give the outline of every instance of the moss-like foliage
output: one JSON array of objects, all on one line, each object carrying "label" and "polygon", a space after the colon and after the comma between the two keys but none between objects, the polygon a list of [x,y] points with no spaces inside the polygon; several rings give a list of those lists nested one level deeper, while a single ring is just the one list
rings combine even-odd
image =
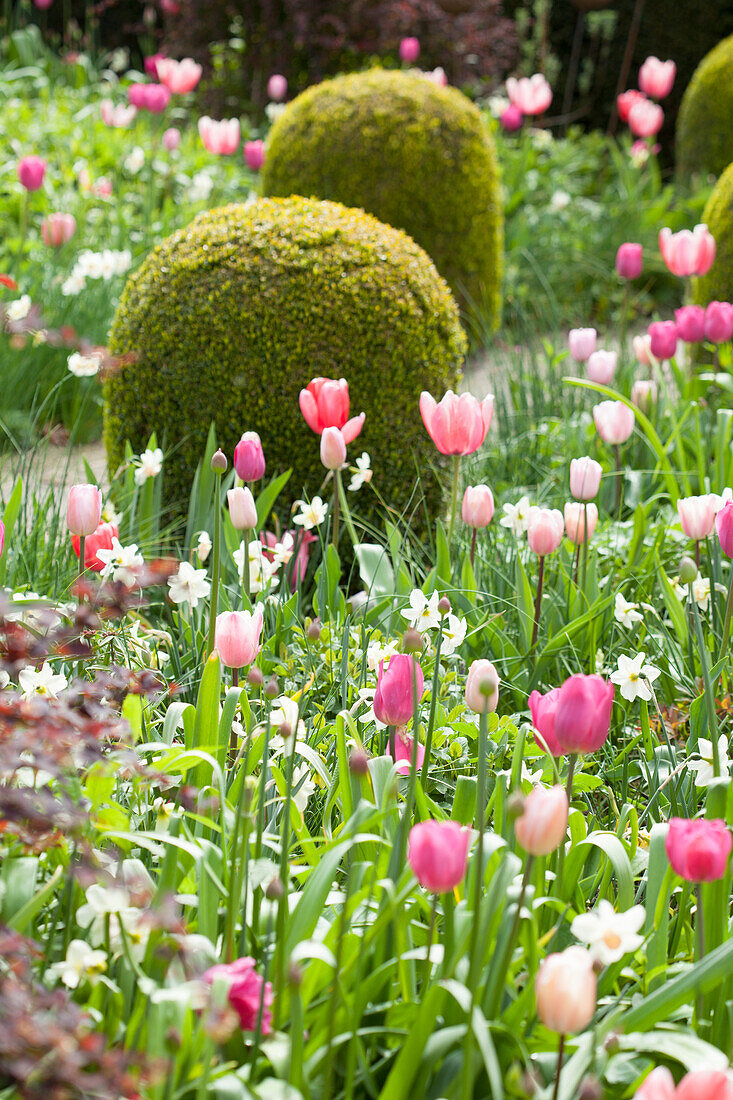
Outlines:
[{"label": "moss-like foliage", "polygon": [[[454,299],[425,253],[406,235],[361,212],[329,202],[293,198],[269,199],[207,211],[160,244],[129,279],[113,324],[110,342],[114,353],[136,353],[137,358],[105,383],[105,442],[112,471],[122,459],[126,438],[139,451],[154,430],[170,451],[165,467],[166,499],[175,510],[184,507],[211,421],[215,422],[220,444],[230,457],[244,429],[260,432],[270,475],[292,466],[289,499],[300,497],[304,486],[312,497],[323,481],[318,438],[305,424],[298,405],[298,392],[314,376],[346,377],[350,387],[352,413],[367,412],[363,434],[349,447],[352,461],[365,449],[373,456],[374,486],[395,508],[405,507],[415,486],[416,466],[424,476],[430,508],[437,507],[439,488],[428,471],[436,453],[421,422],[417,401],[423,387],[439,394],[456,381],[467,346]],[[362,514],[375,498],[369,487],[359,494],[358,509]]]},{"label": "moss-like foliage", "polygon": [[333,200],[364,209],[390,225],[403,229],[426,250],[461,302],[479,307],[495,324],[499,319],[503,234],[503,222],[497,161],[491,135],[474,105],[456,89],[439,87],[420,75],[395,71],[375,70],[341,77],[311,87],[293,101],[276,122],[269,137],[263,184],[265,194],[280,196],[296,194]]},{"label": "moss-like foliage", "polygon": [[711,301],[733,301],[733,163],[722,174],[708,200],[702,217],[716,241],[716,258],[709,272],[703,277],[694,280],[694,301],[705,306]]},{"label": "moss-like foliage", "polygon": [[681,176],[690,177],[697,174],[718,176],[733,160],[733,35],[722,41],[702,59],[685,92],[679,112],[676,133],[676,147],[677,169]]}]

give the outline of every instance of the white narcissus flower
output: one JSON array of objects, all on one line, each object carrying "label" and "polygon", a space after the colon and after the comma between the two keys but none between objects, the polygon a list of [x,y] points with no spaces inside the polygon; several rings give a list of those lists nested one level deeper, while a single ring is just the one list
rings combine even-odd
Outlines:
[{"label": "white narcissus flower", "polygon": [[399,652],[399,646],[397,642],[391,642],[381,643],[377,640],[373,640],[368,643],[366,654],[367,662],[367,667],[371,672],[376,672],[379,667],[380,661],[386,662],[394,655]]},{"label": "white narcissus flower", "polygon": [[[264,553],[264,548],[259,540],[252,540],[247,545],[247,551],[249,562],[249,573],[250,593],[260,593],[278,573],[279,563],[275,561],[270,561]],[[244,577],[244,568],[245,542],[241,541],[239,548],[233,554],[234,561],[237,566],[240,584]]]},{"label": "white narcissus flower", "polygon": [[[714,771],[713,740],[699,737],[697,749],[700,759],[689,761],[688,767],[696,772],[695,787],[707,787],[715,777]],[[728,758],[728,741],[725,734],[720,734],[718,741],[718,750],[720,769],[720,776],[725,779],[729,779],[730,769],[730,762]]]},{"label": "white narcissus flower", "polygon": [[65,959],[49,967],[48,973],[57,978],[70,989],[75,989],[84,981],[94,982],[107,968],[107,957],[105,951],[92,948],[84,941],[77,939],[72,939],[68,946]]},{"label": "white narcissus flower", "polygon": [[617,913],[611,903],[604,899],[599,902],[596,910],[576,916],[571,925],[571,931],[576,938],[588,944],[591,953],[602,965],[609,965],[639,948],[643,942],[643,936],[638,935],[646,916],[644,906],[637,905],[622,913]]},{"label": "white narcissus flower", "polygon": [[132,174],[137,174],[141,169],[145,162],[145,154],[142,146],[134,146],[124,161],[124,169]]},{"label": "white narcissus flower", "polygon": [[[711,586],[709,578],[704,578],[699,573],[692,583],[692,596],[701,612],[706,613],[709,603]],[[690,597],[689,586],[680,584],[678,579],[675,583],[675,593],[680,601],[689,601]]]},{"label": "white narcissus flower", "polygon": [[647,701],[652,698],[652,691],[650,686],[661,674],[659,669],[652,665],[645,664],[646,654],[640,651],[633,659],[623,654],[618,657],[618,669],[611,674],[610,678],[613,683],[619,686],[622,697],[629,701],[633,701],[637,698]]},{"label": "white narcissus flower", "polygon": [[25,699],[29,699],[36,695],[43,695],[55,700],[59,692],[63,691],[67,686],[68,681],[62,673],[55,673],[52,667],[48,662],[44,662],[41,668],[37,670],[30,667],[21,670],[18,677],[19,685]]},{"label": "white narcissus flower", "polygon": [[113,545],[111,549],[98,549],[97,557],[104,567],[101,574],[102,578],[120,582],[130,587],[135,584],[137,571],[144,565],[144,559],[138,550],[137,543],[124,548],[117,538],[113,536]]},{"label": "white narcissus flower", "polygon": [[198,534],[196,549],[197,556],[200,562],[204,562],[207,560],[212,548],[212,541],[210,536],[207,531],[203,531]]},{"label": "white narcissus flower", "polygon": [[5,309],[7,319],[12,322],[24,320],[28,315],[30,311],[32,303],[29,295],[25,294],[7,305]]},{"label": "white narcissus flower", "polygon": [[305,764],[302,764],[293,770],[292,787],[292,799],[302,815],[305,813],[310,796],[315,793],[316,786],[313,781],[309,767]]},{"label": "white narcissus flower", "polygon": [[176,604],[188,603],[192,609],[197,607],[199,600],[205,599],[210,594],[211,584],[206,578],[206,568],[196,570],[188,561],[182,561],[177,574],[168,579],[169,595],[172,602]]},{"label": "white narcissus flower", "polygon": [[97,374],[101,366],[101,356],[96,353],[85,355],[75,352],[69,356],[67,362],[68,370],[77,377],[91,377]]},{"label": "white narcissus flower", "polygon": [[155,477],[161,472],[163,460],[163,451],[159,448],[152,449],[148,448],[141,453],[139,457],[139,465],[136,467],[134,476],[135,484],[139,486],[143,485],[148,478]]},{"label": "white narcissus flower", "polygon": [[299,511],[293,516],[293,521],[296,526],[301,526],[307,531],[322,524],[326,518],[328,511],[328,507],[319,496],[315,496],[310,502],[298,501],[296,503],[299,507]]},{"label": "white narcissus flower", "polygon": [[150,929],[143,920],[145,913],[140,909],[132,905],[129,891],[124,887],[117,886],[105,887],[97,883],[91,885],[86,892],[86,902],[77,910],[76,919],[79,926],[85,930],[90,941],[94,944],[106,943],[107,928],[109,931],[109,943],[115,949],[121,948],[123,941],[123,934],[134,958],[142,959]]},{"label": "white narcissus flower", "polygon": [[438,609],[438,605],[440,597],[438,592],[434,592],[429,598],[419,589],[415,589],[410,594],[409,601],[410,607],[400,612],[414,630],[423,631],[437,627],[440,623],[441,615]]},{"label": "white narcissus flower", "polygon": [[643,615],[638,611],[638,604],[627,602],[622,593],[616,593],[614,609],[614,618],[622,625],[628,628],[632,627],[635,623],[643,621]]},{"label": "white narcissus flower", "polygon": [[356,459],[356,471],[353,473],[348,487],[350,491],[357,491],[365,484],[369,483],[372,479],[373,473],[371,469],[371,460],[368,452],[363,452],[360,457]]},{"label": "white narcissus flower", "polygon": [[442,653],[446,656],[452,655],[465,639],[467,624],[466,620],[460,618],[451,612],[443,623],[443,636],[441,648]]},{"label": "white narcissus flower", "polygon": [[516,504],[506,503],[502,506],[504,515],[499,521],[501,526],[511,529],[514,534],[518,536],[526,532],[528,524],[530,509],[530,504],[527,496],[522,496]]}]

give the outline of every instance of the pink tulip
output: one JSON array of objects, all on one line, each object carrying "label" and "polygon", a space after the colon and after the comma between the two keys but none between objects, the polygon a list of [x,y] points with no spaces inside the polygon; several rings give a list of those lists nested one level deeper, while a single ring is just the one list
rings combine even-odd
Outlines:
[{"label": "pink tulip", "polygon": [[617,109],[620,120],[624,123],[628,122],[630,110],[637,103],[645,101],[645,96],[640,92],[634,89],[631,89],[617,96]]},{"label": "pink tulip", "polygon": [[705,275],[711,269],[716,253],[716,245],[715,240],[704,223],[699,223],[692,231],[684,229],[674,234],[667,226],[659,231],[659,245],[664,263],[672,273],[680,277],[699,276]]},{"label": "pink tulip", "polygon": [[92,193],[98,197],[106,198],[112,194],[113,188],[112,181],[106,177],[101,177],[92,185]]},{"label": "pink tulip", "polygon": [[728,502],[717,513],[715,522],[717,533],[722,551],[728,558],[733,558],[733,502]]},{"label": "pink tulip", "polygon": [[189,93],[195,89],[202,76],[202,66],[189,57],[178,61],[168,58],[161,58],[157,64],[157,79],[168,88],[171,93],[180,95]]},{"label": "pink tulip", "polygon": [[169,90],[165,85],[158,83],[145,83],[139,82],[131,84],[128,90],[128,102],[136,108],[145,110],[155,114],[162,114],[169,105],[171,94]]},{"label": "pink tulip", "polygon": [[643,264],[643,249],[641,244],[627,241],[619,246],[616,257],[616,271],[620,278],[631,280],[638,278],[642,274]]},{"label": "pink tulip", "polygon": [[252,530],[256,529],[258,522],[256,505],[250,489],[246,487],[236,487],[227,491],[227,499],[230,517],[235,530]]},{"label": "pink tulip", "polygon": [[178,0],[160,0],[160,6],[163,13],[172,16],[176,16],[180,14],[181,10],[181,6]]},{"label": "pink tulip", "polygon": [[53,4],[53,0],[33,0],[34,5],[37,9],[42,10],[49,10]]},{"label": "pink tulip", "polygon": [[545,856],[556,850],[566,837],[569,809],[568,798],[562,786],[554,786],[548,789],[537,785],[524,800],[523,812],[516,820],[514,825],[516,840],[528,854],[535,856]]},{"label": "pink tulip", "polygon": [[462,518],[464,523],[473,528],[484,528],[489,525],[494,513],[494,502],[493,495],[489,487],[485,485],[479,485],[474,487],[468,486],[465,491],[462,504]]},{"label": "pink tulip", "polygon": [[227,997],[230,1005],[238,1015],[241,1028],[245,1031],[252,1032],[257,1030],[261,1012],[260,1032],[264,1037],[272,1032],[272,1013],[270,1009],[273,999],[272,986],[270,982],[265,982],[255,969],[255,960],[250,957],[242,957],[231,963],[215,965],[204,972],[201,980],[211,985],[216,981],[221,980],[228,983]]},{"label": "pink tulip", "polygon": [[419,406],[423,422],[433,442],[440,453],[448,455],[467,455],[475,452],[483,444],[492,420],[494,400],[492,393],[479,402],[473,395],[466,393],[458,395],[449,389],[438,404],[426,390],[421,393]]},{"label": "pink tulip", "polygon": [[137,113],[137,109],[134,105],[128,104],[129,105],[122,104],[116,105],[109,99],[103,99],[100,105],[100,111],[103,122],[108,126],[114,128],[123,128],[128,126],[134,119]]},{"label": "pink tulip", "polygon": [[634,1100],[675,1100],[675,1084],[671,1072],[665,1067],[657,1067],[649,1074],[635,1094]]},{"label": "pink tulip", "polygon": [[681,1080],[676,1090],[675,1100],[733,1100],[733,1077],[729,1071],[699,1070],[687,1073]]},{"label": "pink tulip", "polygon": [[717,344],[728,342],[733,335],[733,304],[726,302],[713,301],[708,304],[705,313],[705,325],[704,334],[707,339]]},{"label": "pink tulip", "polygon": [[240,142],[241,132],[239,119],[235,118],[216,121],[207,116],[202,116],[198,122],[198,131],[205,148],[211,153],[218,155],[230,155],[236,152]]},{"label": "pink tulip", "polygon": [[268,80],[267,89],[267,95],[271,101],[280,102],[286,99],[288,88],[288,82],[286,77],[280,74],[272,74]]},{"label": "pink tulip", "polygon": [[718,819],[699,819],[691,820],[673,817],[669,822],[665,845],[668,858],[673,870],[682,878],[692,883],[711,882],[722,878],[726,871],[733,840],[725,821]]},{"label": "pink tulip", "polygon": [[[400,775],[409,775],[412,764],[414,742],[412,738],[402,736],[400,732],[397,732],[394,739],[394,756],[392,751],[393,745],[389,743],[387,754],[394,759],[396,770]],[[424,747],[418,740],[416,752],[416,766],[419,770],[424,762],[425,752]]]},{"label": "pink tulip", "polygon": [[509,77],[506,82],[506,88],[511,104],[519,108],[523,115],[535,116],[543,114],[551,104],[553,96],[552,89],[544,76],[538,73],[529,78],[525,77],[518,79]]},{"label": "pink tulip", "polygon": [[566,503],[564,507],[565,531],[570,541],[577,545],[592,538],[598,519],[598,508],[593,502],[585,504],[576,501]]},{"label": "pink tulip", "polygon": [[562,952],[549,955],[541,963],[535,982],[535,989],[538,1017],[546,1027],[563,1035],[581,1031],[591,1022],[596,1008],[597,987],[592,955],[584,947],[572,946]]},{"label": "pink tulip", "polygon": [[678,333],[675,322],[671,321],[652,322],[647,330],[650,340],[650,351],[658,360],[672,359],[676,352]]},{"label": "pink tulip", "polygon": [[633,432],[635,421],[634,411],[622,402],[609,400],[600,403],[593,408],[593,416],[597,431],[605,443],[611,446],[617,446],[627,441]]},{"label": "pink tulip", "polygon": [[42,220],[41,227],[41,235],[44,242],[47,246],[57,248],[70,241],[76,230],[76,220],[72,214],[62,213],[52,213]]},{"label": "pink tulip", "polygon": [[0,520],[0,555],[2,555],[5,543],[5,537],[6,531],[4,523]]},{"label": "pink tulip", "polygon": [[575,459],[572,459],[570,465],[570,491],[575,499],[581,501],[591,501],[598,495],[602,473],[602,465],[588,456]]},{"label": "pink tulip", "polygon": [[638,379],[633,384],[631,391],[630,398],[633,404],[641,410],[647,413],[652,405],[656,404],[658,396],[658,390],[656,382],[652,380],[642,379]]},{"label": "pink tulip", "polygon": [[432,893],[438,894],[452,891],[465,877],[470,839],[470,831],[455,821],[447,820],[439,822],[427,820],[412,827],[409,834],[408,861],[419,884]]},{"label": "pink tulip", "polygon": [[76,484],[70,488],[67,507],[67,526],[72,535],[87,536],[94,534],[100,522],[102,505],[102,493],[96,485],[88,484]]},{"label": "pink tulip", "polygon": [[440,87],[446,87],[448,82],[446,73],[442,67],[436,67],[434,70],[425,72],[422,75],[430,81]]},{"label": "pink tulip", "polygon": [[297,590],[298,582],[302,582],[306,574],[309,560],[310,544],[318,541],[317,537],[310,532],[301,530],[288,530],[279,539],[273,532],[260,532],[260,541],[265,548],[264,555],[269,560],[273,560],[273,552],[276,545],[289,538],[291,547],[298,547],[296,554],[285,567],[285,571],[290,577],[290,589],[293,593]]},{"label": "pink tulip", "polygon": [[698,305],[688,305],[675,310],[675,323],[678,337],[686,343],[696,343],[703,341],[705,334],[705,309]]},{"label": "pink tulip", "polygon": [[495,711],[498,704],[500,678],[494,664],[486,659],[477,659],[472,662],[467,674],[464,692],[465,703],[473,712],[479,714]]},{"label": "pink tulip", "polygon": [[628,123],[630,129],[635,136],[645,138],[657,134],[661,128],[664,120],[664,112],[659,105],[645,98],[634,103],[629,110]]},{"label": "pink tulip", "polygon": [[645,366],[651,366],[653,362],[653,358],[651,354],[651,341],[648,332],[634,337],[632,342],[634,353],[639,363]]},{"label": "pink tulip", "polygon": [[531,693],[528,700],[535,732],[535,739],[541,747],[555,757],[562,757],[565,751],[555,736],[554,729],[555,715],[560,696],[561,688],[557,687],[552,689],[543,695],[536,690]]},{"label": "pink tulip", "polygon": [[309,382],[306,388],[300,391],[299,400],[300,409],[309,427],[318,434],[322,434],[326,427],[335,427],[341,430],[345,444],[348,446],[361,432],[365,419],[364,412],[349,420],[349,388],[345,379],[335,379],[316,377]]},{"label": "pink tulip", "polygon": [[389,658],[386,667],[384,660],[380,661],[377,686],[373,703],[374,712],[378,721],[387,726],[405,726],[414,713],[414,696],[419,701],[423,693],[424,681],[422,670],[417,660],[411,654],[396,654]]},{"label": "pink tulip", "polygon": [[715,494],[707,494],[679,499],[677,503],[678,514],[683,531],[688,538],[694,541],[699,541],[711,535],[715,525],[717,506],[717,499]]},{"label": "pink tulip", "polygon": [[256,658],[261,648],[260,637],[263,624],[262,609],[258,606],[254,612],[244,611],[221,612],[216,618],[215,631],[215,648],[218,652],[223,664],[230,668],[239,669],[251,664]]},{"label": "pink tulip", "polygon": [[400,60],[407,64],[413,65],[418,59],[420,52],[420,45],[419,40],[415,37],[406,37],[401,40],[399,44],[399,54]]},{"label": "pink tulip", "polygon": [[180,146],[181,140],[181,134],[179,129],[175,127],[170,127],[165,130],[162,136],[162,146],[169,152],[173,152]]},{"label": "pink tulip", "polygon": [[144,59],[144,70],[146,74],[152,77],[155,81],[159,81],[158,70],[158,62],[165,59],[165,55],[159,52]]},{"label": "pink tulip", "polygon": [[33,192],[39,190],[42,186],[46,169],[46,162],[39,156],[32,155],[23,158],[18,162],[17,169],[18,178],[22,186],[29,192]]},{"label": "pink tulip", "polygon": [[602,385],[609,385],[613,378],[616,368],[618,356],[618,352],[599,349],[589,356],[586,365],[586,369],[589,380]]},{"label": "pink tulip", "polygon": [[650,56],[643,63],[639,72],[639,86],[642,92],[655,99],[663,99],[670,93],[676,76],[676,66],[674,61],[670,60],[663,62],[654,56]]},{"label": "pink tulip", "polygon": [[568,344],[571,357],[578,362],[585,362],[596,349],[597,331],[593,328],[579,328],[570,330],[568,337]]},{"label": "pink tulip", "polygon": [[247,165],[252,171],[259,171],[263,166],[265,162],[265,146],[263,141],[259,139],[245,142],[244,147],[244,158]]},{"label": "pink tulip", "polygon": [[523,115],[519,107],[513,104],[509,104],[501,113],[499,120],[504,131],[508,133],[512,133],[521,129],[523,122]]},{"label": "pink tulip", "polygon": [[235,449],[234,456],[234,466],[238,477],[243,481],[247,482],[260,480],[264,476],[266,465],[262,445],[258,433],[251,431],[243,434]]},{"label": "pink tulip", "polygon": [[342,432],[337,427],[326,427],[321,435],[320,446],[320,454],[321,460],[326,469],[333,471],[340,470],[346,461],[346,444]]},{"label": "pink tulip", "polygon": [[611,714],[614,698],[614,686],[598,675],[575,674],[567,678],[559,690],[554,713],[553,734],[558,743],[566,753],[587,753],[596,751],[604,744],[609,735]]},{"label": "pink tulip", "polygon": [[564,530],[564,521],[562,513],[557,509],[534,507],[529,510],[527,532],[528,545],[531,551],[540,557],[544,557],[556,551],[562,542]]},{"label": "pink tulip", "polygon": [[[113,542],[115,538],[119,539],[119,528],[117,524],[106,522],[99,524],[94,533],[86,537],[85,544],[85,568],[97,572],[102,572],[105,564],[97,557],[97,551],[101,549],[113,549]],[[80,539],[79,535],[73,535],[71,540],[74,553],[78,559],[80,555]]]}]

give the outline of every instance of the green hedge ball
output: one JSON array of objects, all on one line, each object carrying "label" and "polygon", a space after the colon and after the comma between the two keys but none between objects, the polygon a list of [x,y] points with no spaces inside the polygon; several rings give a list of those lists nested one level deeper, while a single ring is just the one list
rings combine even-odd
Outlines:
[{"label": "green hedge ball", "polygon": [[368,211],[386,223],[405,230],[428,253],[463,305],[484,315],[494,327],[500,317],[503,240],[503,221],[497,160],[492,137],[477,108],[457,89],[438,86],[419,74],[396,71],[375,70],[340,77],[309,88],[289,104],[270,132],[263,175],[264,194],[278,196],[297,194],[338,201]]},{"label": "green hedge ball", "polygon": [[698,175],[720,175],[733,160],[733,35],[722,41],[702,59],[685,92],[679,111],[676,132],[676,156],[678,173],[686,178]]},{"label": "green hedge ball", "polygon": [[[154,430],[169,450],[164,469],[166,502],[173,512],[184,512],[195,470],[204,450],[210,423],[215,422],[220,445],[230,458],[243,430],[257,430],[267,458],[267,477],[290,467],[294,470],[286,491],[287,500],[318,493],[324,477],[317,436],[307,427],[299,408],[298,393],[315,375],[348,379],[352,414],[366,411],[365,429],[348,450],[352,462],[365,450],[372,456],[373,484],[388,504],[401,511],[412,507],[418,470],[431,513],[440,505],[440,485],[430,472],[436,453],[419,417],[418,396],[424,387],[438,394],[457,382],[467,346],[455,301],[429,258],[405,233],[380,223],[376,218],[338,204],[294,197],[224,207],[204,213],[156,247],[127,282],[110,334],[111,352],[136,356],[105,382],[105,440],[111,472],[123,461],[126,439],[138,453]],[[353,501],[358,512],[374,519],[380,512],[373,492],[366,486]]]},{"label": "green hedge ball", "polygon": [[710,270],[705,276],[695,279],[693,285],[693,295],[696,303],[706,305],[712,301],[733,301],[733,164],[730,164],[722,174],[709,198],[702,216],[702,221],[706,224],[716,243],[716,257]]}]

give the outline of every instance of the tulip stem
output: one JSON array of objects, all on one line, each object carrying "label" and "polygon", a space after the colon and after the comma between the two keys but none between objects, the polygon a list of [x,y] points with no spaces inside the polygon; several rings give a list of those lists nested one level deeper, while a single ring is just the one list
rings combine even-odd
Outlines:
[{"label": "tulip stem", "polygon": [[614,448],[616,472],[615,481],[615,511],[617,518],[620,518],[621,500],[621,472],[620,449],[617,443]]},{"label": "tulip stem", "polygon": [[451,545],[455,525],[458,503],[458,493],[460,469],[460,455],[453,455],[453,462],[452,486],[451,499],[451,507],[448,536],[448,545]]},{"label": "tulip stem", "polygon": [[586,583],[588,556],[588,546],[589,542],[588,525],[588,506],[586,501],[583,504],[584,515],[583,520],[583,540],[579,547],[579,553],[582,546],[581,586],[581,590],[585,596]]},{"label": "tulip stem", "polygon": [[702,960],[705,955],[705,938],[703,908],[701,884],[697,883],[694,888],[696,903],[696,923],[698,946],[698,962]]},{"label": "tulip stem", "polygon": [[428,930],[425,965],[424,969],[421,995],[424,997],[426,993],[432,968],[430,958],[437,913],[438,894],[434,893],[432,897],[430,922]]},{"label": "tulip stem", "polygon": [[[245,531],[245,537],[243,541],[243,560],[242,583],[243,600],[242,607],[245,611],[251,609],[250,592],[251,584],[248,536],[251,532]],[[257,532],[252,532],[255,536]]]},{"label": "tulip stem", "polygon": [[[79,552],[79,558],[78,579],[81,583],[86,569],[85,562],[85,557],[86,535],[80,535]],[[80,590],[78,596],[78,603],[81,604],[82,600],[82,595]]]},{"label": "tulip stem", "polygon": [[332,509],[333,522],[332,531],[332,544],[336,550],[338,546],[339,534],[340,502],[339,485],[340,475],[340,471],[336,470],[334,473],[334,489]]},{"label": "tulip stem", "polygon": [[[212,555],[212,575],[209,630],[206,651],[206,657],[210,656],[214,649],[217,611],[220,568],[220,539],[221,517],[221,471],[215,469],[214,496],[214,533]],[[248,548],[245,544],[245,560],[248,554]]]},{"label": "tulip stem", "polygon": [[493,989],[493,998],[486,1014],[488,1019],[494,1019],[498,1014],[501,1004],[501,997],[506,984],[505,980],[507,971],[511,964],[512,956],[520,923],[523,904],[532,869],[534,857],[529,855],[525,868],[511,928],[504,952],[501,965]]},{"label": "tulip stem", "polygon": [[565,1035],[561,1034],[559,1038],[558,1056],[556,1074],[552,1100],[557,1100],[559,1091],[560,1077],[562,1067],[565,1039]]},{"label": "tulip stem", "polygon": [[708,663],[708,655],[697,604],[694,595],[692,581],[688,586],[688,594],[694,620],[694,624],[701,668],[707,716],[708,734],[712,743],[714,776],[718,778],[721,774],[720,759],[718,744],[718,729],[715,705],[714,687],[711,681]]},{"label": "tulip stem", "polygon": [[426,789],[431,753],[433,732],[439,687],[440,656],[443,637],[444,618],[441,617],[437,641],[431,691],[431,699],[426,732],[424,758],[420,776],[422,787]]},{"label": "tulip stem", "polygon": [[471,988],[471,1001],[468,1015],[465,1041],[463,1075],[463,1100],[470,1100],[473,1086],[472,1061],[472,1025],[474,1010],[477,1002],[478,970],[478,951],[480,927],[480,913],[483,884],[483,839],[485,819],[486,755],[488,711],[486,707],[479,715],[477,798],[475,823],[478,831],[478,838],[475,856],[474,900],[472,918],[468,984]]},{"label": "tulip stem", "polygon": [[475,561],[476,546],[477,540],[477,528],[474,527],[471,540],[470,555],[470,561],[472,568]]},{"label": "tulip stem", "polygon": [[540,556],[537,583],[537,592],[535,601],[533,630],[530,651],[534,650],[535,646],[537,642],[540,618],[544,575],[544,566],[545,560],[544,556]]},{"label": "tulip stem", "polygon": [[568,770],[566,782],[566,792],[568,800],[568,804],[570,804],[572,799],[572,790],[574,774],[577,758],[577,754],[572,752],[569,756],[568,765]]},{"label": "tulip stem", "polygon": [[729,640],[730,632],[731,619],[733,611],[733,564],[731,569],[728,594],[727,598],[721,644],[718,659],[719,662],[726,654]]}]

